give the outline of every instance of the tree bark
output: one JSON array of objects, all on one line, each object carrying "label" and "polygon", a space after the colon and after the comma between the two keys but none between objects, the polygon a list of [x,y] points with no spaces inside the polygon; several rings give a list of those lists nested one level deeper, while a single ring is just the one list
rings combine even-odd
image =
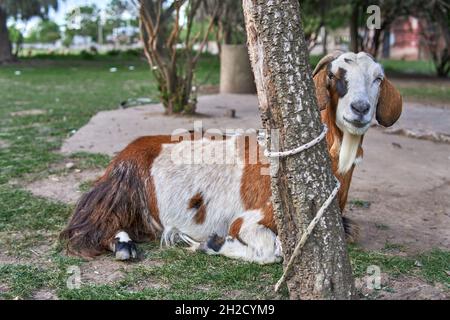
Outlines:
[{"label": "tree bark", "polygon": [[7,15],[5,11],[0,8],[0,64],[2,63],[9,62],[13,60],[12,48],[7,27]]},{"label": "tree bark", "polygon": [[[279,150],[289,150],[310,141],[321,133],[322,126],[315,96],[315,91],[308,60],[307,47],[300,18],[300,13],[298,0],[243,0],[243,4],[250,55],[256,83],[263,127],[267,129],[269,145],[274,142],[279,144]],[[278,163],[271,161],[272,198],[279,235],[283,245],[284,261],[285,267],[297,243],[316,213],[331,193],[335,185],[325,141],[297,155],[277,159]],[[349,299],[353,297],[354,285],[339,208],[336,200],[334,200],[307,241],[287,278],[287,284],[291,299]],[[275,142],[274,129],[279,129],[279,138]],[[274,170],[276,163],[279,170]]]}]

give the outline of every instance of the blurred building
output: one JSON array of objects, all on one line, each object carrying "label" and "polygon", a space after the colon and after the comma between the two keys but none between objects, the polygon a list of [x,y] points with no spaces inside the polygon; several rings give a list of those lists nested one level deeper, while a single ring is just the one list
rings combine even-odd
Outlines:
[{"label": "blurred building", "polygon": [[405,60],[426,60],[431,59],[428,44],[429,44],[440,49],[445,46],[445,42],[443,36],[433,30],[433,26],[430,26],[418,19],[412,16],[404,18],[398,18],[393,24],[391,28],[391,37],[390,58]]},{"label": "blurred building", "polygon": [[[383,35],[383,40],[380,46],[379,53],[380,57],[400,60],[427,60],[431,59],[428,47],[429,42],[441,48],[446,45],[442,36],[436,38],[436,32],[420,20],[412,16],[399,18],[393,22],[390,30],[386,30]],[[327,42],[326,47],[328,52],[335,50],[339,50],[348,51],[350,40],[349,36],[350,32],[349,28],[342,28],[330,31],[326,36],[324,30],[321,30],[317,43],[311,51],[311,55],[322,55],[324,50],[323,42],[325,38]],[[368,33],[369,37],[373,32],[369,31]]]}]

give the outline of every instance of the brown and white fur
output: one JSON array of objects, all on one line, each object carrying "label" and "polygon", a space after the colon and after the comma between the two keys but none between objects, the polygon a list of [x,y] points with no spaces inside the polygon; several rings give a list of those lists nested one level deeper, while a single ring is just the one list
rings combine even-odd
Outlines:
[{"label": "brown and white fur", "polygon": [[[172,245],[178,242],[188,243],[192,249],[260,263],[270,263],[282,260],[282,253],[271,204],[270,176],[262,173],[269,165],[258,146],[256,151],[259,156],[257,161],[251,162],[250,137],[205,138],[195,139],[194,135],[189,135],[190,139],[172,141],[171,136],[150,136],[137,139],[116,156],[101,177],[90,191],[82,196],[68,225],[61,235],[70,252],[85,256],[93,256],[110,249],[120,261],[137,257],[136,247],[134,243],[160,237],[161,244]],[[390,126],[399,118],[402,106],[401,96],[385,77],[381,66],[365,53],[347,53],[327,56],[320,61],[314,73],[317,97],[323,121],[330,129],[326,137],[334,172],[342,184],[339,194],[339,202],[342,212],[345,206],[353,170],[358,158],[362,157],[362,141],[374,114],[381,125]],[[226,150],[226,161],[174,161],[174,155],[213,154],[218,150]]]}]

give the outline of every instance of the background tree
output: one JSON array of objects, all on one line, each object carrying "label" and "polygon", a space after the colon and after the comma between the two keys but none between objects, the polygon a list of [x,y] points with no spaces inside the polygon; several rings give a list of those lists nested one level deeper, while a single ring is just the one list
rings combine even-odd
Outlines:
[{"label": "background tree", "polygon": [[[196,13],[201,4],[202,0],[176,0],[171,2],[144,0],[139,0],[141,38],[144,45],[144,51],[157,82],[161,100],[168,114],[177,113],[194,113],[196,106],[196,96],[192,89],[195,67],[205,46],[209,34],[213,26],[213,18],[211,18],[206,31],[202,33],[193,34],[192,29]],[[182,7],[185,9],[184,14],[185,24],[180,23]],[[193,48],[194,44],[200,44],[196,53]]]},{"label": "background tree", "polygon": [[12,44],[14,44],[15,48],[14,52],[13,53],[14,58],[17,58],[22,48],[23,42],[24,42],[24,38],[22,32],[17,28],[15,24],[11,25],[8,29],[9,34],[9,38]]},{"label": "background tree", "polygon": [[[298,0],[243,0],[249,50],[256,82],[263,126],[269,134],[269,145],[279,142],[280,150],[288,150],[310,141],[321,133],[322,127],[308,57],[308,52],[300,18]],[[285,158],[279,158],[278,169],[272,173],[272,201],[275,211],[279,235],[283,245],[284,261],[285,268],[297,243],[318,210],[331,193],[335,185],[325,141],[299,154]],[[288,274],[287,281],[290,297],[294,299],[348,299],[352,297],[354,290],[352,275],[339,208],[334,198],[302,250],[301,257],[297,257],[292,271]],[[279,130],[279,139],[269,133],[274,129]],[[274,162],[271,162],[271,172],[273,168]]]},{"label": "background tree", "polygon": [[[111,0],[108,5],[106,9],[107,19],[107,23],[111,25],[115,28],[116,27],[123,27],[129,25],[139,27],[138,14],[139,14],[136,7],[132,1],[126,0]],[[130,15],[126,18],[124,17],[125,13],[126,14]]]},{"label": "background tree", "polygon": [[[174,0],[134,0],[133,2],[139,9],[145,8],[148,15],[154,25],[156,25],[159,20],[159,28],[158,33],[152,36],[158,38],[154,40],[156,44],[156,48],[159,53],[161,53],[165,50],[163,49],[165,40],[170,36],[170,29],[173,25],[174,19],[174,14],[176,10],[178,1]],[[141,16],[142,10],[139,10],[140,21],[142,21]],[[162,10],[158,10],[159,7]]]},{"label": "background tree", "polygon": [[[385,40],[383,36],[389,36],[389,30],[396,19],[410,16],[414,16],[420,19],[426,18],[431,21],[436,21],[437,17],[442,16],[438,13],[443,13],[443,16],[448,15],[448,10],[450,4],[445,1],[439,0],[433,0],[425,3],[421,0],[353,0],[351,3],[351,14],[349,19],[351,43],[350,47],[352,51],[365,51],[376,57],[379,56],[381,44]],[[367,28],[366,22],[369,15],[366,10],[369,5],[377,5],[380,9],[380,16],[381,20],[380,28],[377,28],[372,31]],[[448,17],[446,21],[448,29]]]},{"label": "background tree", "polygon": [[350,8],[347,1],[339,0],[300,0],[300,15],[301,13],[304,28],[305,38],[308,44],[308,48],[310,52],[314,47],[318,45],[318,40],[322,30],[324,31],[322,40],[323,52],[327,53],[327,35],[329,31],[345,26],[347,22]]},{"label": "background tree", "polygon": [[203,4],[199,11],[199,19],[204,21],[204,16],[210,16],[215,14],[214,27],[215,25],[215,35],[220,57],[221,48],[221,44],[244,44],[246,40],[246,35],[242,5],[240,1],[230,0],[203,0]]},{"label": "background tree", "polygon": [[12,48],[7,25],[7,21],[9,17],[19,18],[22,20],[27,20],[34,16],[47,17],[50,8],[57,8],[58,0],[1,0],[0,3],[0,63],[8,62],[13,60]]},{"label": "background tree", "polygon": [[59,25],[53,21],[47,20],[41,20],[39,24],[32,29],[29,34],[25,39],[25,42],[30,43],[53,43],[60,39],[61,39],[61,34]]},{"label": "background tree", "polygon": [[439,77],[447,77],[450,73],[450,9],[450,2],[437,0],[433,0],[425,4],[417,5],[414,9],[415,15],[419,17],[422,38],[430,54],[435,66],[436,72]]},{"label": "background tree", "polygon": [[100,15],[100,11],[94,3],[93,5],[81,6],[73,9],[66,14],[65,20],[66,22],[65,39],[64,41],[65,45],[70,45],[76,35],[91,38],[95,42],[99,42],[99,31]]},{"label": "background tree", "polygon": [[[115,30],[121,29],[123,30],[127,28],[139,28],[139,14],[137,8],[132,1],[128,0],[111,0],[107,6],[105,12],[105,21],[102,21],[102,32],[104,37],[108,39],[108,36],[114,35]],[[116,33],[116,37],[122,42],[124,38],[127,41],[131,41],[127,35],[127,37],[117,37]],[[136,34],[137,38],[140,35]],[[133,36],[130,38],[134,38]]]}]

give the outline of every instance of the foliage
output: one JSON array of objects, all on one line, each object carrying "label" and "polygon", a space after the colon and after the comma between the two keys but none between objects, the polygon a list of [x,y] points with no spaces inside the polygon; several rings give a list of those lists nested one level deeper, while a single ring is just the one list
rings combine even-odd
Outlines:
[{"label": "foliage", "polygon": [[135,27],[139,27],[137,7],[131,2],[126,0],[110,0],[106,10],[107,16],[107,20],[106,24],[111,26],[113,28],[122,27],[130,25]]},{"label": "foliage", "polygon": [[17,25],[11,25],[8,29],[9,33],[9,37],[10,39],[13,43],[17,43],[20,42],[23,37],[23,36],[21,32],[16,26]]},{"label": "foliage", "polygon": [[[38,16],[43,18],[47,17],[50,8],[57,8],[58,4],[58,0],[2,0],[0,3],[0,63],[12,60],[13,55],[11,51],[12,49],[11,42],[8,36],[9,32],[3,32],[2,29],[7,28],[7,24],[8,18],[14,18],[23,20],[27,20],[34,16]],[[14,53],[17,57],[22,40],[21,35],[17,35],[20,37],[16,43],[16,52]]]},{"label": "foliage", "polygon": [[137,30],[130,35],[115,35],[115,41],[124,42],[129,42],[136,41],[139,37],[138,30],[139,24],[137,8],[131,1],[123,0],[110,0],[106,10],[106,16],[105,20],[103,24],[103,32],[105,37],[107,38],[120,28],[134,28],[130,30],[132,31]]},{"label": "foliage", "polygon": [[246,35],[243,12],[241,1],[227,0],[218,1],[216,0],[204,0],[197,14],[197,19],[204,20],[204,17],[214,15],[215,35],[220,51],[220,44],[245,44],[246,40]]},{"label": "foliage", "polygon": [[305,35],[310,51],[315,45],[322,27],[328,32],[332,30],[336,30],[337,28],[344,27],[348,24],[348,18],[352,7],[348,3],[348,1],[334,0],[300,0],[300,6]]},{"label": "foliage", "polygon": [[433,1],[425,5],[426,10],[422,10],[422,8],[416,8],[415,12],[421,19],[421,24],[422,38],[434,62],[437,74],[440,77],[447,77],[450,73],[450,48],[449,50],[450,42],[450,4],[445,4],[444,1]]},{"label": "foliage", "polygon": [[33,29],[31,31],[28,37],[25,38],[25,42],[30,43],[53,43],[60,39],[61,35],[59,25],[52,21],[48,20],[41,20],[37,26]]},{"label": "foliage", "polygon": [[64,41],[65,45],[71,44],[73,40],[76,35],[86,37],[90,37],[94,42],[98,42],[98,26],[100,22],[100,12],[97,6],[95,4],[89,5],[77,7],[68,12],[65,17],[66,23],[65,39]]},{"label": "foliage", "polygon": [[8,29],[9,37],[10,41],[16,45],[15,52],[12,54],[17,58],[22,48],[22,46],[24,38],[22,32],[15,26],[17,25],[11,25]]},{"label": "foliage", "polygon": [[27,20],[35,16],[43,17],[47,17],[50,8],[56,9],[58,6],[58,0],[2,0],[0,3],[0,7],[7,12],[8,16],[22,19],[23,20]]}]

